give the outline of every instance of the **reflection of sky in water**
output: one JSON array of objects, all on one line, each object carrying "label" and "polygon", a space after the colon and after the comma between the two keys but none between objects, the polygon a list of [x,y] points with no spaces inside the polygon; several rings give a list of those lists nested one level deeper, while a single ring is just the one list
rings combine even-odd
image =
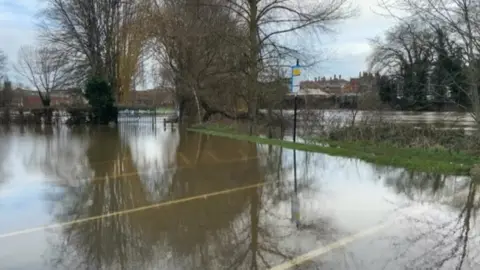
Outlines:
[{"label": "reflection of sky in water", "polygon": [[[298,195],[300,203],[300,214],[302,222],[315,223],[320,216],[328,217],[334,221],[338,229],[349,231],[357,230],[362,227],[371,226],[373,222],[378,222],[386,218],[389,213],[401,202],[400,198],[393,196],[381,182],[373,180],[377,177],[372,167],[367,163],[355,160],[336,157],[315,153],[308,153],[297,151],[296,155],[297,163],[297,183],[299,188]],[[293,192],[293,150],[284,149],[282,154],[283,166],[289,168],[287,176],[291,192]],[[277,207],[279,212],[290,213],[291,201],[281,201]]]},{"label": "reflection of sky in water", "polygon": [[67,129],[59,129],[50,137],[33,135],[28,133],[21,136],[17,134],[10,135],[10,139],[8,151],[3,163],[3,169],[5,176],[5,183],[0,188],[0,198],[7,197],[17,197],[26,198],[25,194],[39,190],[45,184],[43,183],[57,180],[57,176],[47,169],[55,169],[59,168],[67,171],[76,166],[77,163],[85,158],[84,154],[86,145],[85,141],[80,138],[69,135]]},{"label": "reflection of sky in water", "polygon": [[[300,203],[300,211],[301,221],[307,223],[314,223],[321,216],[328,217],[334,222],[337,229],[353,232],[368,227],[392,217],[396,210],[408,207],[421,207],[423,200],[438,204],[446,197],[451,198],[457,192],[465,192],[468,187],[466,177],[447,177],[444,188],[436,194],[426,191],[417,191],[413,199],[405,194],[399,193],[386,183],[398,178],[399,172],[404,172],[404,170],[378,166],[358,160],[331,156],[319,153],[309,153],[296,151],[298,196]],[[282,153],[283,167],[288,168],[285,181],[288,181],[289,189],[293,193],[293,150],[284,149]],[[279,201],[276,212],[290,214],[291,201]],[[267,146],[259,146],[263,153],[267,153]],[[264,157],[260,162],[264,167],[267,163]],[[268,154],[267,158],[273,156]]]},{"label": "reflection of sky in water", "polygon": [[170,186],[175,170],[171,170],[176,166],[176,151],[180,142],[180,135],[178,131],[158,131],[155,134],[147,132],[136,134],[126,132],[122,133],[130,148],[132,156],[132,160],[139,173],[140,179],[150,193],[151,199],[155,201],[162,200],[164,195],[161,188]]},{"label": "reflection of sky in water", "polygon": [[[88,162],[86,155],[89,141],[85,134],[73,134],[67,129],[54,129],[54,133],[50,137],[42,134],[38,135],[29,133],[21,135],[15,132],[1,140],[8,140],[8,147],[2,147],[2,182],[0,182],[0,209],[3,217],[16,216],[10,223],[0,223],[0,233],[10,231],[9,228],[22,228],[41,225],[50,223],[48,212],[51,206],[45,204],[46,194],[50,196],[57,192],[61,192],[61,187],[55,187],[55,183],[73,185],[81,184],[78,179],[86,179],[79,176],[81,171],[85,169]],[[149,191],[153,192],[156,186],[152,181],[161,181],[160,172],[175,164],[175,152],[179,142],[179,132],[164,132],[153,134],[145,132],[138,134],[126,134],[126,139],[131,149],[133,161],[140,173],[139,178],[149,187]],[[172,181],[171,176],[165,180]]]},{"label": "reflection of sky in water", "polygon": [[125,138],[128,142],[132,153],[132,158],[140,171],[151,169],[158,170],[166,169],[169,164],[174,164],[176,157],[176,150],[180,142],[180,136],[178,130],[171,132],[163,132],[160,134],[141,133],[136,135],[126,133]]}]

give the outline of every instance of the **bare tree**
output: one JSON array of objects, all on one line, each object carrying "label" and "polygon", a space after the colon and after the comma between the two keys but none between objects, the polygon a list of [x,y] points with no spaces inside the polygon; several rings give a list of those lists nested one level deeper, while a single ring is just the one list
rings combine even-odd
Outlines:
[{"label": "bare tree", "polygon": [[435,51],[433,45],[434,36],[432,31],[424,26],[418,21],[412,21],[401,23],[386,32],[384,39],[378,38],[371,41],[374,52],[370,56],[369,61],[370,69],[376,73],[388,74],[394,77],[403,83],[401,94],[404,99],[408,101],[409,107],[421,107],[426,105],[429,85],[429,80],[433,67],[434,57]]},{"label": "bare tree", "polygon": [[[10,89],[6,86],[10,85],[6,78],[6,72],[7,58],[3,51],[1,49],[0,52],[0,106],[4,107],[10,104],[9,103]],[[4,80],[5,80],[3,86],[2,83],[3,79]]]},{"label": "bare tree", "polygon": [[44,107],[49,107],[51,102],[51,91],[58,90],[69,85],[71,77],[70,67],[68,65],[68,56],[54,47],[44,47],[36,48],[25,46],[20,48],[18,58],[18,62],[14,69],[29,82],[37,91]]},{"label": "bare tree", "polygon": [[[156,37],[161,37],[163,51],[157,55],[166,56],[164,63],[171,68],[177,94],[191,96],[196,103],[197,111],[204,110],[204,122],[210,115],[218,113],[230,118],[237,119],[245,116],[251,120],[251,132],[256,124],[259,105],[261,101],[272,97],[270,88],[265,86],[277,82],[282,71],[287,66],[288,56],[298,55],[298,51],[292,49],[277,40],[290,33],[298,33],[302,30],[327,31],[332,24],[353,16],[352,10],[346,0],[328,0],[316,4],[302,3],[297,5],[294,1],[278,0],[268,0],[252,1],[242,0],[212,1],[186,1],[163,1],[161,5],[156,2],[158,9],[155,13],[160,14],[164,23]],[[247,114],[242,114],[241,107],[246,107]],[[225,104],[220,99],[230,101]]]},{"label": "bare tree", "polygon": [[0,80],[3,80],[5,76],[7,65],[7,57],[3,51],[1,49],[0,51]]},{"label": "bare tree", "polygon": [[478,16],[480,9],[479,1],[463,0],[402,0],[398,1],[380,0],[380,6],[386,10],[390,15],[394,15],[399,10],[407,16],[400,17],[401,20],[408,20],[412,18],[420,19],[424,23],[429,25],[438,24],[443,26],[449,29],[453,38],[460,40],[459,44],[461,47],[465,65],[467,70],[468,84],[464,91],[467,92],[472,105],[472,114],[478,124],[480,121],[480,99],[478,91],[479,82],[477,78],[480,73],[478,62],[478,54],[480,51],[480,17]]},{"label": "bare tree", "polygon": [[131,89],[131,78],[137,75],[138,67],[137,63],[140,56],[143,39],[141,25],[149,25],[139,14],[137,8],[142,7],[145,1],[138,0],[132,1],[100,0],[95,1],[75,0],[48,0],[44,14],[44,21],[42,25],[42,37],[47,41],[54,44],[70,57],[71,61],[75,63],[79,83],[90,77],[99,77],[109,82],[117,96],[117,101],[122,101],[126,92]]},{"label": "bare tree", "polygon": [[180,121],[184,115],[197,116],[199,122],[207,121],[213,114],[220,114],[228,118],[234,119],[244,116],[235,110],[237,100],[241,98],[242,82],[242,76],[239,72],[241,54],[237,49],[237,44],[242,43],[244,38],[236,23],[225,9],[212,3],[221,3],[221,1],[207,1],[210,5],[202,4],[203,1],[169,1],[158,3],[151,8],[153,19],[160,22],[159,27],[152,29],[151,34],[152,48],[162,70],[160,74],[165,75],[169,85],[175,89],[176,100],[180,110]]},{"label": "bare tree", "polygon": [[3,119],[0,119],[3,121],[8,124],[11,120],[10,107],[12,104],[13,98],[14,92],[13,94],[12,83],[7,79],[6,78],[3,84],[3,89],[1,89],[0,94],[0,106],[3,107],[3,113],[2,115]]},{"label": "bare tree", "polygon": [[142,59],[147,53],[147,45],[149,34],[148,30],[153,27],[146,22],[149,20],[149,1],[141,0],[143,1],[131,1],[131,4],[125,4],[119,15],[118,31],[116,41],[116,60],[117,76],[116,81],[118,102],[123,103],[130,99],[129,92],[135,90],[138,83],[144,80],[144,68]]},{"label": "bare tree", "polygon": [[247,79],[246,84],[248,103],[248,111],[253,121],[250,126],[250,133],[254,132],[254,128],[257,123],[258,102],[260,94],[259,81],[263,65],[269,57],[270,52],[282,48],[289,48],[285,44],[278,41],[280,36],[284,38],[290,33],[298,32],[303,30],[328,31],[333,24],[351,17],[354,11],[349,4],[348,0],[326,0],[313,2],[280,0],[227,0],[223,6],[229,9],[233,14],[239,18],[246,29],[247,43],[245,54],[245,71]]}]

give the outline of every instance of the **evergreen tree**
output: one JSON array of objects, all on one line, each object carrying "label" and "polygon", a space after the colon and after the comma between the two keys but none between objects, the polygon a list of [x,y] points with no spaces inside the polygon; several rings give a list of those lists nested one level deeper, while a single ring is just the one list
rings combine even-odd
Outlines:
[{"label": "evergreen tree", "polygon": [[395,83],[391,77],[385,75],[381,75],[377,81],[377,88],[379,92],[379,94],[380,100],[384,103],[392,104],[395,102],[397,94],[396,90]]},{"label": "evergreen tree", "polygon": [[88,81],[85,92],[85,96],[89,103],[92,108],[91,121],[96,124],[107,124],[112,121],[116,123],[117,122],[118,112],[117,108],[115,107],[115,103],[113,95],[114,94],[112,88],[107,81],[97,78],[93,78]]},{"label": "evergreen tree", "polygon": [[470,107],[471,103],[467,94],[468,88],[468,84],[466,70],[464,66],[461,49],[457,47],[454,52],[450,57],[451,61],[449,62],[450,66],[447,67],[448,77],[451,78],[450,87],[451,97],[454,102],[459,105],[466,108]]},{"label": "evergreen tree", "polygon": [[437,29],[436,32],[437,37],[436,38],[435,50],[437,58],[434,68],[431,81],[434,91],[435,99],[439,101],[445,101],[447,91],[453,80],[449,74],[453,65],[452,60],[447,50],[446,43],[446,35],[442,29]]}]

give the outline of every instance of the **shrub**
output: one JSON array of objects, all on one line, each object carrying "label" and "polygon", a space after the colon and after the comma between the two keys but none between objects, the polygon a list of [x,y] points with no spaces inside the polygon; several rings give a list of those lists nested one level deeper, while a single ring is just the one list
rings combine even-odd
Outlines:
[{"label": "shrub", "polygon": [[85,92],[85,96],[89,104],[92,108],[91,117],[91,121],[96,124],[107,124],[112,121],[116,123],[117,121],[118,113],[113,96],[113,91],[109,83],[102,79],[98,78],[91,78],[87,83]]}]

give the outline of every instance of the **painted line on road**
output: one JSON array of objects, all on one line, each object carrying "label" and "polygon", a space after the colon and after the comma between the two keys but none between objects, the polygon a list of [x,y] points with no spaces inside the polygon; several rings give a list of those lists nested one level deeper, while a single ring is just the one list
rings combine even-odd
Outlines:
[{"label": "painted line on road", "polygon": [[[174,171],[186,169],[191,169],[196,167],[190,166],[177,166],[179,167],[173,166],[175,167],[172,167],[160,170],[151,171],[137,172],[139,171],[109,176],[105,177],[104,176],[100,177],[88,178],[78,179],[81,180],[86,180],[90,179],[90,181],[99,181],[109,179],[113,179],[132,176],[139,175],[151,174],[152,172],[157,173],[168,172],[174,170]],[[203,164],[206,165],[214,165],[219,164],[232,163],[243,162],[247,160],[255,160],[264,156],[258,156],[250,157],[248,159],[244,159],[222,160],[217,160],[216,162]]]},{"label": "painted line on road", "polygon": [[285,270],[290,269],[310,261],[315,258],[330,252],[334,250],[345,246],[357,240],[373,234],[381,230],[386,228],[392,222],[385,222],[353,235],[348,236],[337,241],[327,245],[311,251],[300,256],[294,258],[284,263],[271,268],[271,270]]},{"label": "painted line on road", "polygon": [[[347,246],[349,244],[355,241],[374,234],[377,233],[398,221],[400,218],[398,217],[391,220],[387,221],[381,223],[364,230],[352,235],[346,237],[334,242],[318,248],[285,262],[270,269],[271,270],[287,270],[301,265],[330,252],[336,249]],[[409,214],[421,214],[429,209],[422,209],[424,208],[416,209],[407,208],[403,209]]]},{"label": "painted line on road", "polygon": [[238,151],[242,157],[243,160],[246,160],[248,157],[247,153],[246,155],[244,151],[240,149],[239,151],[238,149]]},{"label": "painted line on road", "polygon": [[[117,162],[121,162],[130,160],[134,161],[130,158],[119,158],[121,159],[116,159],[100,161],[94,161],[90,163],[86,163],[80,162],[79,166],[80,165],[87,165],[91,166],[96,165],[105,164]],[[225,160],[221,160],[217,158],[214,154],[209,151],[206,153],[216,160],[216,162],[222,162],[239,161],[239,162],[245,159],[251,159],[256,157],[249,157],[241,150],[239,150],[239,154],[240,153],[242,157],[241,159]],[[186,157],[186,155],[181,152],[177,152],[180,157],[187,165],[191,164],[190,160]],[[258,155],[257,158],[264,156],[268,156],[266,155]],[[182,166],[180,166],[176,168],[180,168]],[[208,164],[213,164],[211,163],[205,163]]]},{"label": "painted line on road", "polygon": [[[192,169],[196,167],[189,165],[191,166],[175,166],[161,170],[147,171],[140,172],[138,171],[127,173],[113,175],[107,176],[87,178],[85,177],[74,179],[70,178],[66,184],[74,184],[74,181],[90,181],[94,182],[97,181],[108,180],[139,175],[145,175],[155,173],[162,173],[172,171],[178,171],[186,169]],[[216,162],[210,163],[203,163],[200,165],[214,165],[219,164],[243,162],[251,160],[255,160],[266,156],[268,155],[260,155],[239,159],[225,160],[221,160]],[[42,181],[48,183],[59,183],[59,180],[51,180],[49,181]],[[24,184],[37,183],[37,181],[25,181]]]},{"label": "painted line on road", "polygon": [[180,157],[184,162],[186,165],[191,165],[191,162],[189,160],[183,153],[180,152],[178,153]]},{"label": "painted line on road", "polygon": [[220,162],[221,160],[216,157],[211,151],[207,151],[207,154],[216,162]]},{"label": "painted line on road", "polygon": [[175,200],[134,208],[126,210],[109,213],[105,214],[82,219],[77,219],[72,221],[60,223],[56,223],[48,225],[26,229],[3,234],[0,234],[0,239],[41,231],[49,229],[53,229],[60,228],[71,225],[83,223],[109,217],[124,215],[147,210],[188,202],[200,199],[206,199],[210,197],[228,194],[236,192],[260,187],[274,182],[268,182],[258,183],[241,187],[209,193]]}]

